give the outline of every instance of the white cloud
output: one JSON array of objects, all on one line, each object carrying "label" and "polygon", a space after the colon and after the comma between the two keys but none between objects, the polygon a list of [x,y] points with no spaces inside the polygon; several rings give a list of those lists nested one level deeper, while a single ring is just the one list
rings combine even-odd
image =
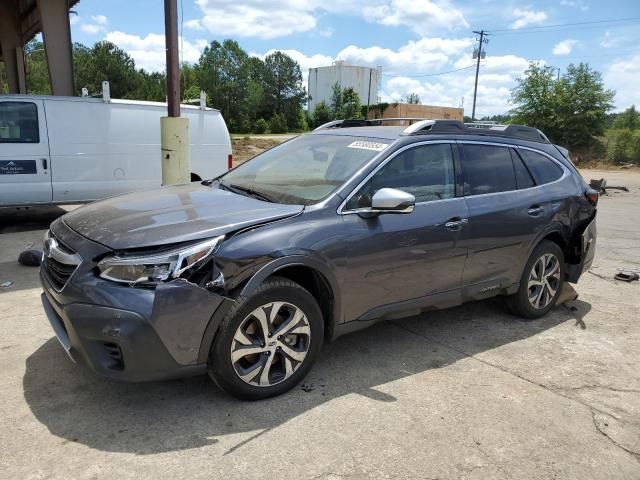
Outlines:
[{"label": "white cloud", "polygon": [[101,25],[106,25],[108,24],[108,20],[106,16],[102,15],[93,15],[95,16],[91,16],[91,18],[96,24]]},{"label": "white cloud", "polygon": [[[309,68],[331,65],[336,60],[344,60],[354,65],[373,66],[382,65],[384,77],[380,96],[383,101],[391,102],[404,100],[409,93],[417,93],[424,104],[458,107],[464,98],[467,114],[470,114],[475,72],[473,68],[437,76],[414,78],[418,75],[436,73],[470,66],[473,62],[471,55],[474,38],[424,38],[418,41],[411,41],[395,50],[375,46],[366,48],[351,45],[337,53],[335,57],[324,55],[308,55],[296,50],[281,50],[296,60],[301,66],[306,86]],[[489,56],[481,64],[478,92],[477,113],[480,116],[504,113],[511,108],[509,101],[511,89],[515,86],[515,79],[522,76],[529,64],[527,59],[513,55]],[[251,55],[263,58],[275,50],[271,50],[262,54],[252,53]]]},{"label": "white cloud", "polygon": [[[200,25],[212,34],[247,37],[257,37],[263,39],[269,39],[312,30],[316,27],[316,19],[312,14],[314,7],[311,1],[286,0],[279,2],[266,2],[262,0],[248,0],[241,2],[234,0],[196,0],[196,4],[200,7],[204,15],[199,21]],[[199,24],[192,21],[192,27]]]},{"label": "white cloud", "polygon": [[396,50],[376,46],[365,48],[350,45],[337,54],[337,59],[357,64],[372,66],[383,66],[383,73],[398,74],[409,72],[429,72],[444,67],[451,61],[451,57],[457,57],[468,51],[469,57],[467,64],[471,63],[471,50],[475,40],[471,38],[448,39],[438,38],[423,38],[416,41],[410,41]]},{"label": "white cloud", "polygon": [[303,84],[306,88],[308,85],[308,73],[310,68],[314,68],[326,66],[331,66],[334,61],[334,58],[330,56],[319,54],[309,56],[295,49],[272,49],[263,54],[251,52],[248,54],[251,56],[257,57],[263,60],[269,55],[277,51],[284,53],[296,61],[300,66],[303,78]]},{"label": "white cloud", "polygon": [[638,92],[637,84],[640,77],[640,53],[631,58],[626,60],[616,60],[606,68],[603,76],[606,87],[616,90],[616,95],[614,100],[616,111],[621,111],[627,108],[633,104],[640,105],[640,95]]},{"label": "white cloud", "polygon": [[367,6],[364,10],[365,19],[389,26],[409,26],[420,35],[432,34],[434,29],[443,28],[453,30],[462,27],[468,29],[469,25],[461,11],[455,8],[447,2],[437,2],[429,0],[393,0],[389,3],[377,6]]},{"label": "white cloud", "polygon": [[105,31],[106,30],[104,26],[95,24],[81,24],[80,27],[81,31],[88,34],[92,35],[96,35]]},{"label": "white cloud", "polygon": [[573,39],[567,39],[557,43],[554,47],[552,51],[553,55],[567,55],[571,53],[573,49],[579,42]]},{"label": "white cloud", "polygon": [[[278,2],[263,0],[245,0],[241,2],[234,0],[195,0],[203,14],[202,18],[190,20],[185,24],[194,30],[203,28],[213,34],[270,39],[313,30],[318,27],[318,18],[326,12],[363,17],[368,21],[390,26],[407,26],[420,34],[433,34],[434,28],[451,30],[469,26],[461,11],[453,7],[449,0],[369,0],[364,7],[362,1],[352,0],[282,0]],[[327,33],[331,29],[323,29],[320,34]]]},{"label": "white cloud", "polygon": [[190,29],[195,30],[201,31],[204,30],[204,26],[203,28],[202,23],[199,19],[191,19],[193,20],[189,20],[184,23],[184,26]]},{"label": "white cloud", "polygon": [[75,14],[71,14],[70,13],[69,18],[70,25],[76,25],[80,20],[80,16],[79,16]]},{"label": "white cloud", "polygon": [[559,5],[565,6],[571,8],[578,8],[582,11],[585,12],[587,11],[591,8],[581,0],[561,0]]},{"label": "white cloud", "polygon": [[[164,71],[166,67],[165,36],[161,34],[152,34],[142,37],[118,31],[108,32],[104,39],[113,43],[127,52],[135,61],[137,67],[150,71]],[[209,43],[205,40],[198,40],[194,42],[190,42],[179,38],[179,45],[182,49],[180,61],[191,63],[197,62],[203,50]]]},{"label": "white cloud", "polygon": [[611,36],[609,31],[606,31],[600,43],[600,46],[604,48],[610,48],[614,46],[615,45],[615,41],[614,40]]},{"label": "white cloud", "polygon": [[516,8],[513,12],[513,16],[515,19],[514,23],[511,26],[511,28],[517,29],[533,24],[538,24],[544,22],[548,18],[547,14],[543,11],[536,11],[528,9],[522,9]]}]

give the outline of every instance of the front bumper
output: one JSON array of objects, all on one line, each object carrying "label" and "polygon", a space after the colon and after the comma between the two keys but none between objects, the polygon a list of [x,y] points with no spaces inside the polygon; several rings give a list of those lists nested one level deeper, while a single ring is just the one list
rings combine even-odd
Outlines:
[{"label": "front bumper", "polygon": [[45,268],[41,269],[40,277],[43,289],[42,301],[45,312],[60,343],[72,359],[109,378],[125,381],[149,381],[201,374],[205,372],[209,349],[218,326],[232,301],[225,297],[209,291],[185,280],[180,279],[158,285],[155,289],[131,287],[101,279],[93,273],[94,263],[85,260],[73,273],[63,288],[56,289],[49,278]]}]

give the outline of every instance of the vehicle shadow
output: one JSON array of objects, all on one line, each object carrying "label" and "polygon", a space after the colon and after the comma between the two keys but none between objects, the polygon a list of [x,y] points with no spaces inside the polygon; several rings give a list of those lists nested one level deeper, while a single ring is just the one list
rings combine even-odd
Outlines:
[{"label": "vehicle shadow", "polygon": [[575,312],[560,306],[539,321],[523,321],[506,313],[501,299],[469,304],[453,309],[380,324],[364,331],[343,337],[325,348],[309,376],[293,390],[279,397],[258,402],[243,402],[230,397],[217,389],[206,377],[142,384],[121,384],[97,377],[69,360],[53,337],[27,358],[23,385],[25,398],[34,416],[56,436],[103,451],[135,453],[141,455],[195,448],[216,443],[219,437],[244,432],[258,432],[227,450],[225,455],[242,447],[258,436],[335,398],[350,394],[360,394],[380,402],[395,402],[396,398],[380,391],[376,387],[414,374],[445,367],[469,356],[530,337],[566,322],[575,321],[575,328],[586,328],[583,319],[592,306],[578,300]]},{"label": "vehicle shadow", "polygon": [[9,207],[0,207],[0,234],[5,233],[13,233],[24,232],[47,229],[54,220],[63,215],[69,211],[55,205],[46,205],[48,206],[21,207],[23,208]]}]

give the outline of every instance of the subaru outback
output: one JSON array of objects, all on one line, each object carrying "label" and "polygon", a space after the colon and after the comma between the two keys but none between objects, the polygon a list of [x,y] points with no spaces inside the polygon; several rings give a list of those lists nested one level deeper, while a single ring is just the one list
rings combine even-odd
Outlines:
[{"label": "subaru outback", "polygon": [[586,184],[562,148],[553,144],[537,129],[517,125],[480,127],[453,121],[421,120],[407,126],[384,126],[382,121],[335,121],[267,151],[212,180],[121,195],[84,206],[54,221],[46,235],[41,272],[43,306],[57,337],[70,357],[100,374],[122,381],[145,381],[208,373],[224,391],[242,399],[259,399],[287,392],[308,373],[323,344],[383,320],[394,319],[500,295],[514,314],[531,320],[545,315],[556,304],[564,282],[576,282],[594,260],[597,193]]}]

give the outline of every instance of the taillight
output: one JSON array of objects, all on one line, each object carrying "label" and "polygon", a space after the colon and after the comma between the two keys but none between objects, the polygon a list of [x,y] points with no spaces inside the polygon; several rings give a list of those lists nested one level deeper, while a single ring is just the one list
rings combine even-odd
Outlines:
[{"label": "taillight", "polygon": [[598,203],[599,197],[599,193],[595,190],[590,188],[585,191],[585,197],[589,202],[592,206],[596,207]]},{"label": "taillight", "polygon": [[228,168],[229,170],[232,169],[233,158],[232,154],[229,154],[228,157]]}]

